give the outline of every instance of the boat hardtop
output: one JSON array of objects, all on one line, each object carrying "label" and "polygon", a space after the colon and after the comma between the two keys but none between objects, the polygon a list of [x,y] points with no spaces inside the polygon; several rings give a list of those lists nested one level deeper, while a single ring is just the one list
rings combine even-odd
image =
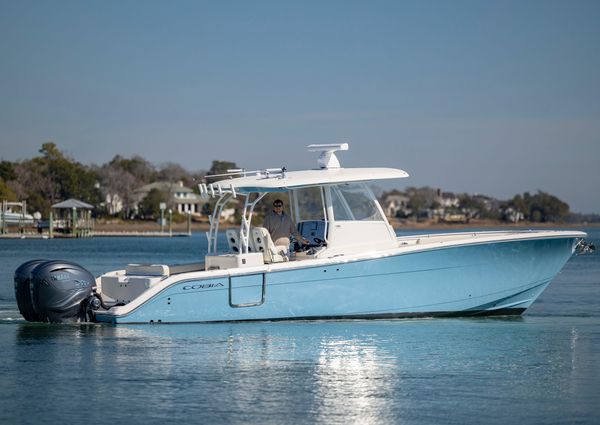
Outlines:
[{"label": "boat hardtop", "polygon": [[[278,191],[284,191],[299,188],[339,183],[364,182],[376,180],[395,179],[408,177],[408,173],[400,169],[388,168],[331,168],[295,171],[287,171],[283,169],[269,169],[272,171],[258,172],[254,175],[217,181],[212,186],[228,189],[232,187],[239,192]],[[208,190],[203,187],[204,193]]]}]

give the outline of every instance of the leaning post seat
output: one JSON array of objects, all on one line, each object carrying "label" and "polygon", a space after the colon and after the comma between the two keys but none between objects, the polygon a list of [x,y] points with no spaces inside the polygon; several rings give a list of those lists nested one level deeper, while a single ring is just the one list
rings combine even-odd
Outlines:
[{"label": "leaning post seat", "polygon": [[226,230],[226,236],[230,252],[237,254],[241,252],[241,247],[239,234],[239,230],[231,228]]},{"label": "leaning post seat", "polygon": [[[238,254],[242,252],[242,246],[239,229],[236,228],[226,229],[226,236],[230,253]],[[253,237],[249,237],[248,252],[256,252],[253,242]]]},{"label": "leaning post seat", "polygon": [[269,231],[263,227],[254,227],[252,230],[252,241],[257,252],[262,252],[265,263],[281,262],[288,261],[287,254],[290,246],[279,245],[275,245],[272,240]]}]

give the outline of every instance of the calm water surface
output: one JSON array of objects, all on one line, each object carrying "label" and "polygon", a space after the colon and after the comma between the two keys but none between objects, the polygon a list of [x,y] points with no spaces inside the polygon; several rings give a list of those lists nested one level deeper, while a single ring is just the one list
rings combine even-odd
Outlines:
[{"label": "calm water surface", "polygon": [[[598,424],[600,413],[600,255],[574,257],[532,308],[521,318],[424,319],[418,320],[165,325],[51,325],[26,323],[19,315],[13,292],[12,274],[18,265],[32,258],[60,258],[78,262],[96,274],[133,262],[176,263],[199,261],[206,249],[205,238],[199,234],[191,238],[155,239],[120,238],[81,240],[0,240],[0,424],[19,424],[99,422],[141,424],[183,423],[346,424],[430,424],[439,423]],[[600,230],[587,230],[598,246]]]}]

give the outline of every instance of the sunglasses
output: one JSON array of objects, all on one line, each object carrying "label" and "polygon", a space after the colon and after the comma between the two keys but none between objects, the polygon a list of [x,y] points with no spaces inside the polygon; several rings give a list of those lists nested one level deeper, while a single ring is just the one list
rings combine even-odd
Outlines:
[{"label": "sunglasses", "polygon": [[279,208],[283,207],[283,204],[274,204],[274,205],[275,208]]}]

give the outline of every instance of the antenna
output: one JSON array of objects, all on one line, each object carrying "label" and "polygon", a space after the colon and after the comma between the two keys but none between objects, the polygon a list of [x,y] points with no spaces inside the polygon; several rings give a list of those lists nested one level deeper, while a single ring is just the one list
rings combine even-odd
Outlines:
[{"label": "antenna", "polygon": [[341,167],[338,159],[335,154],[336,151],[347,151],[349,147],[348,143],[344,143],[340,144],[313,144],[306,147],[311,152],[321,152],[318,158],[318,164],[321,169],[337,168]]}]

